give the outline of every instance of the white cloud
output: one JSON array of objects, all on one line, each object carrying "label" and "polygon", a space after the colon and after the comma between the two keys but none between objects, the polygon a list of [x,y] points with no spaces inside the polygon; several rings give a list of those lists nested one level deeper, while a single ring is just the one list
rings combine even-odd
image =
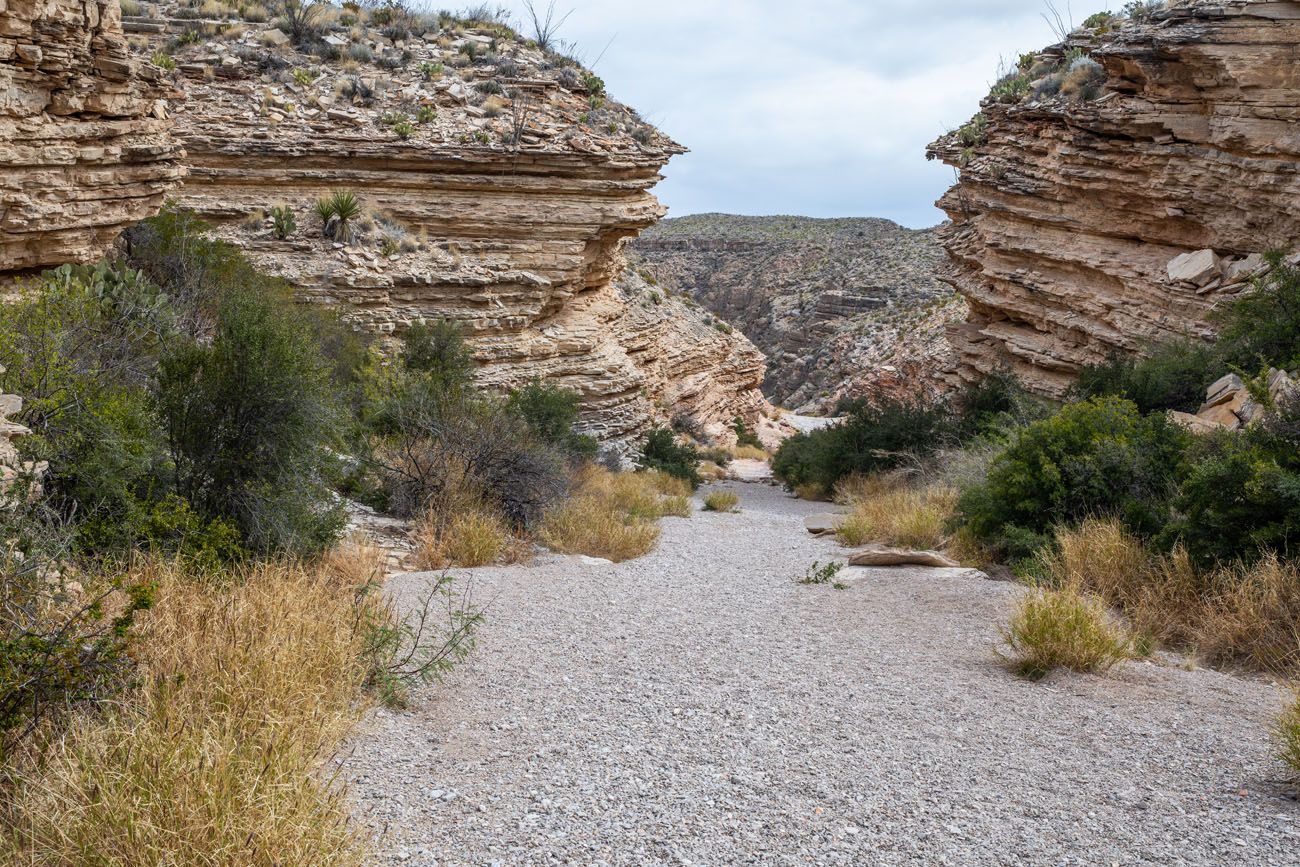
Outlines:
[{"label": "white cloud", "polygon": [[[693,152],[670,163],[658,193],[676,215],[704,211],[759,214],[788,213],[816,216],[885,216],[911,226],[934,225],[944,217],[932,204],[951,182],[951,169],[924,161],[925,144],[972,116],[995,74],[1000,60],[1050,43],[1053,36],[1041,16],[1042,0],[912,0],[906,3],[851,0],[804,0],[800,4],[770,0],[657,0],[653,3],[622,0],[557,0],[559,10],[575,9],[560,35],[577,42],[590,62],[608,46],[596,67],[616,98],[636,108]],[[1076,20],[1094,10],[1076,10]],[[521,13],[521,0],[508,4]]]}]

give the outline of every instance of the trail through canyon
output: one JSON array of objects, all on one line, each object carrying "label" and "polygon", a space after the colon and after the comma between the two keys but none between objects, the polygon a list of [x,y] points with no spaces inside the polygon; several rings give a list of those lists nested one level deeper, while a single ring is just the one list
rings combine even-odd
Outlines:
[{"label": "trail through canyon", "polygon": [[[768,485],[731,483],[744,511],[665,520],[662,543],[649,557],[615,566],[548,554],[531,565],[475,570],[476,595],[489,606],[479,648],[446,683],[418,692],[407,712],[378,711],[364,725],[340,768],[362,821],[379,832],[378,864],[528,864],[1293,864],[1300,847],[1300,813],[1271,754],[1268,732],[1285,694],[1273,684],[1165,662],[1130,663],[1105,678],[1058,673],[1036,684],[1014,678],[997,656],[998,631],[1021,588],[966,570],[844,570],[845,590],[793,583],[814,563],[843,557],[835,542],[806,535],[801,519],[826,507],[797,501]],[[389,583],[400,604],[411,604],[431,576],[413,573]]]}]

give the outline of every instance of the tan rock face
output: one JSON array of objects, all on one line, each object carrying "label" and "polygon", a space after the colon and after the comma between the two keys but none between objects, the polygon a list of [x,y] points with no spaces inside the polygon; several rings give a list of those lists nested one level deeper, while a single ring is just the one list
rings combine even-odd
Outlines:
[{"label": "tan rock face", "polygon": [[0,273],[97,260],[125,227],[155,212],[184,173],[179,146],[170,138],[166,98],[171,90],[160,70],[132,59],[123,37],[117,0],[3,0],[0,4]]},{"label": "tan rock face", "polygon": [[1262,263],[1256,253],[1293,244],[1300,236],[1300,91],[1296,76],[1296,53],[1300,40],[1300,2],[1196,1],[1158,12],[1148,24],[1125,23],[1108,34],[1081,31],[1043,56],[1049,60],[1071,48],[1085,51],[1103,66],[1108,78],[1097,99],[1029,98],[1014,106],[986,100],[982,113],[988,125],[974,144],[953,133],[932,145],[929,154],[961,168],[960,182],[939,202],[953,220],[942,236],[951,264],[945,278],[970,301],[969,320],[949,330],[961,358],[960,376],[972,379],[1001,365],[1011,366],[1036,392],[1060,396],[1080,367],[1116,351],[1137,353],[1150,343],[1183,335],[1210,337],[1206,316],[1214,306],[1245,288]]},{"label": "tan rock face", "polygon": [[[237,38],[190,41],[174,58],[186,79],[188,100],[178,108],[176,133],[186,148],[192,172],[177,198],[266,271],[290,280],[306,299],[340,305],[359,327],[395,335],[417,322],[443,318],[460,323],[475,350],[482,385],[506,389],[539,377],[583,394],[583,424],[604,441],[628,442],[647,428],[681,414],[707,427],[741,414],[752,423],[770,409],[757,390],[763,378],[763,357],[742,337],[706,328],[680,305],[656,306],[624,271],[623,242],[662,217],[665,210],[649,192],[679,147],[625,108],[591,91],[587,80],[500,32],[429,22],[430,31],[394,40],[362,25],[327,27],[325,38],[348,56],[374,59],[346,66],[265,38],[266,26],[250,25]],[[327,237],[315,203],[335,191],[350,191],[362,204],[348,237]],[[296,228],[277,233],[269,212],[279,206],[293,211]]]}]

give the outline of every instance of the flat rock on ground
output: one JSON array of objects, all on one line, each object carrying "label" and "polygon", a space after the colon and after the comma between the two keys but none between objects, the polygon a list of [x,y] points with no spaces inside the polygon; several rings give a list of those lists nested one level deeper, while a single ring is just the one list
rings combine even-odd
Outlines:
[{"label": "flat rock on ground", "polygon": [[[341,762],[359,818],[377,831],[377,864],[751,864],[1014,865],[1177,864],[1294,865],[1300,848],[1300,812],[1270,751],[1268,730],[1286,695],[1266,682],[1154,663],[1128,663],[1106,678],[1060,673],[1034,684],[1013,677],[995,654],[999,628],[1021,588],[962,570],[854,569],[849,590],[792,583],[814,562],[843,558],[834,541],[809,536],[801,521],[825,506],[798,502],[769,486],[728,484],[741,495],[741,514],[666,519],[660,548],[642,560],[599,568],[551,555],[532,565],[474,571],[478,596],[490,605],[479,649],[446,683],[417,692],[410,711],[373,713]],[[431,577],[417,574],[393,579],[389,590],[408,605]]]}]

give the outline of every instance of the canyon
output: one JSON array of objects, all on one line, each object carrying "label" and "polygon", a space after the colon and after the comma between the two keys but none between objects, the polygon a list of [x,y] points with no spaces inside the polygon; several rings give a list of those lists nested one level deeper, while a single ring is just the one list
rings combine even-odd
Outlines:
[{"label": "canyon", "polygon": [[[940,200],[952,223],[939,231],[949,258],[942,277],[970,303],[970,317],[948,331],[959,361],[953,379],[970,381],[1000,367],[1012,370],[1032,391],[1063,397],[1080,367],[1116,353],[1139,353],[1153,343],[1179,337],[1210,338],[1212,309],[1246,289],[1262,266],[1260,254],[1300,237],[1300,108],[1295,99],[1296,44],[1300,42],[1300,2],[1196,1],[1153,8],[1135,20],[1100,17],[1094,27],[1076,30],[1067,40],[1037,55],[1027,55],[986,101],[975,120],[932,144],[927,155],[959,168],[959,182]],[[1060,94],[1062,72],[1087,74],[1095,63],[1098,80],[1088,93]]]},{"label": "canyon", "polygon": [[633,266],[660,286],[666,297],[690,299],[751,339],[769,358],[764,392],[772,401],[800,412],[831,413],[839,401],[883,391],[943,391],[947,385],[940,372],[949,365],[945,326],[965,318],[965,303],[935,277],[943,253],[932,231],[911,230],[883,219],[814,219],[787,216],[761,217],[708,214],[665,220],[648,229],[630,245]]}]

